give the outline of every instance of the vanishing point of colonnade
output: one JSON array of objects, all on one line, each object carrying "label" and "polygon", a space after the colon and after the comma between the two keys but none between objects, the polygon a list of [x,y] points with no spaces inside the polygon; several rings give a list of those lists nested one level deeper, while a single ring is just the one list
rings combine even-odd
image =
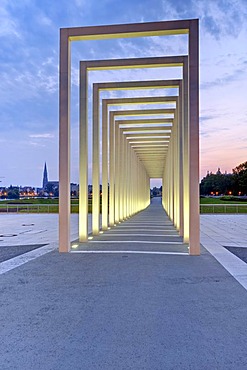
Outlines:
[{"label": "vanishing point of colonnade", "polygon": [[[80,62],[80,116],[79,223],[79,242],[88,241],[88,119],[87,115],[88,99],[88,72],[93,71],[136,68],[182,67],[182,78],[177,80],[136,81],[93,83],[93,173],[92,234],[97,235],[100,231],[100,171],[102,175],[102,230],[106,230],[110,227],[126,219],[147,207],[150,202],[150,178],[162,178],[163,192],[162,205],[185,243],[189,243],[190,255],[200,255],[199,226],[199,138],[198,47],[198,20],[184,20],[162,22],[71,28],[61,29],[60,42],[60,115],[59,178],[60,184],[59,239],[59,252],[68,252],[70,248],[70,107],[70,45],[71,41],[96,40],[116,38],[158,36],[188,34],[188,56],[168,56],[153,58],[120,59],[85,61]],[[100,92],[106,90],[165,89],[172,89],[176,92],[173,96],[151,96],[143,98],[101,99]],[[138,109],[123,109],[130,105],[138,105]],[[115,105],[120,105],[122,110],[111,110]],[[145,109],[140,109],[141,104],[145,104]]]}]

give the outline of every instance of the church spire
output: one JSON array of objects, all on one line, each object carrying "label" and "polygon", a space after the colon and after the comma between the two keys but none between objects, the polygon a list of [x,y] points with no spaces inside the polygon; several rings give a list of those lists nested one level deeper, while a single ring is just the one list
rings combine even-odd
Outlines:
[{"label": "church spire", "polygon": [[43,174],[43,182],[42,186],[44,190],[48,182],[48,174],[47,169],[46,162],[45,162]]}]

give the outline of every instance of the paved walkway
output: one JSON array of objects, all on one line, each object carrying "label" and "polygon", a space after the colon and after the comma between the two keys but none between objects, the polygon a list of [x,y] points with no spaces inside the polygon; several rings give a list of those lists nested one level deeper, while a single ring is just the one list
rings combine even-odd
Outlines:
[{"label": "paved walkway", "polygon": [[72,249],[72,253],[120,253],[128,251],[128,253],[142,253],[161,254],[188,255],[188,245],[183,243],[182,238],[181,238],[161,206],[160,198],[154,198],[151,206],[149,207],[143,212],[138,213],[128,220],[97,236],[95,236],[87,243],[83,243],[79,244],[77,240],[73,245],[78,248]]},{"label": "paved walkway", "polygon": [[[94,239],[82,250],[104,250],[97,241],[104,237],[104,249],[115,251],[124,249],[123,253],[81,253],[59,254],[56,249],[0,275],[1,288],[0,313],[0,370],[15,369],[35,370],[120,369],[185,370],[190,369],[245,370],[247,366],[246,350],[247,346],[247,292],[203,246],[201,257],[191,257],[187,255],[186,245],[178,244],[181,240],[167,220],[163,220],[162,231],[152,225],[154,235],[166,234],[165,238],[157,236],[154,241],[164,244],[150,243],[148,224],[143,231],[135,228],[143,224],[148,213],[151,221],[158,220],[158,206],[153,213],[152,208],[135,216],[131,227],[131,220],[110,231],[109,236],[102,235]],[[130,243],[126,234],[127,227],[130,233],[142,235],[131,235],[139,243]],[[137,251],[141,253],[130,253],[125,250]],[[128,243],[116,243],[122,239]],[[159,254],[142,253],[148,251]],[[166,254],[171,251],[177,254]]]},{"label": "paved walkway", "polygon": [[228,272],[247,290],[247,227],[246,229],[247,221],[247,215],[222,215],[201,215],[201,243],[218,261],[221,265],[225,267]]}]

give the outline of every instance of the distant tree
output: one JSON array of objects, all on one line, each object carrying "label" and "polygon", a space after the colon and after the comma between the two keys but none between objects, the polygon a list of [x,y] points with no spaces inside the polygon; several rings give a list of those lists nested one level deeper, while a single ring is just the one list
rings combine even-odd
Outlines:
[{"label": "distant tree", "polygon": [[242,163],[233,169],[233,175],[235,183],[235,186],[241,194],[247,194],[247,161],[243,163]]},{"label": "distant tree", "polygon": [[20,195],[19,193],[19,189],[17,187],[13,187],[11,184],[10,186],[7,190],[7,197],[10,199],[19,199]]},{"label": "distant tree", "polygon": [[57,186],[54,190],[54,195],[55,197],[59,197],[59,189]]},{"label": "distant tree", "polygon": [[233,169],[233,174],[226,174],[228,173],[222,174],[219,168],[215,175],[211,172],[206,175],[202,180],[200,184],[200,195],[209,195],[213,193],[221,195],[220,194],[247,195],[247,161],[242,163]]},{"label": "distant tree", "polygon": [[218,170],[216,174],[209,173],[211,174],[207,174],[207,176],[202,179],[200,186],[200,191],[201,195],[210,195],[211,193],[218,194],[228,194],[229,192],[233,192],[234,188],[234,179],[232,174],[225,174],[219,173],[219,171]]},{"label": "distant tree", "polygon": [[152,193],[154,197],[156,197],[158,193],[158,191],[157,187],[153,187]]}]

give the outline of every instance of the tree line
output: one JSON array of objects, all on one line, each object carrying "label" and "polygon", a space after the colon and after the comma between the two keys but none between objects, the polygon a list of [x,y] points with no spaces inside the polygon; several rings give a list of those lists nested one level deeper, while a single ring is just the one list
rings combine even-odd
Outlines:
[{"label": "tree line", "polygon": [[221,173],[220,168],[215,174],[209,173],[201,180],[200,187],[200,195],[229,195],[240,196],[247,195],[247,161],[242,163],[233,169],[231,173],[224,173],[226,174]]}]

